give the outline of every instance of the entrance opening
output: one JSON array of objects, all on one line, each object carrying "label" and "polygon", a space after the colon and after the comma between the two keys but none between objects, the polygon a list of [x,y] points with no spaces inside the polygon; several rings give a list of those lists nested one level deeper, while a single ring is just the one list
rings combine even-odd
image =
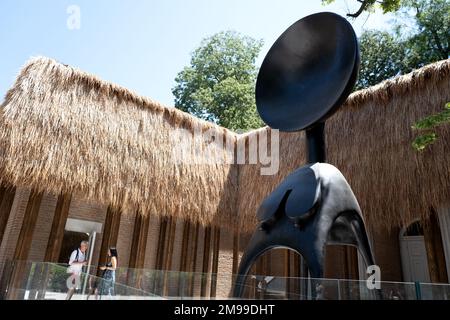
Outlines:
[{"label": "entrance opening", "polygon": [[[66,223],[65,228],[62,245],[60,253],[58,262],[63,263],[68,263],[71,252],[80,246],[81,241],[85,240],[89,242],[88,254],[87,259],[90,263],[94,252],[96,249],[96,234],[101,233],[102,231],[102,224],[97,222],[85,220],[78,219],[68,218]],[[95,265],[96,261],[93,262]],[[88,267],[89,270],[89,264]]]}]

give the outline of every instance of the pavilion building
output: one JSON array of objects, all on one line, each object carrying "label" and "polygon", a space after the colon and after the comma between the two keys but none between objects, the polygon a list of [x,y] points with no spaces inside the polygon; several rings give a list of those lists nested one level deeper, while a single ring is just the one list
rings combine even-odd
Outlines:
[{"label": "pavilion building", "polygon": [[[205,273],[218,276],[195,278],[189,289],[194,297],[227,297],[242,254],[252,232],[257,226],[256,211],[262,200],[291,172],[306,163],[305,132],[274,132],[267,127],[240,134],[194,117],[177,109],[165,106],[89,74],[47,58],[34,58],[24,66],[0,107],[0,279],[7,261],[27,260],[66,263],[69,255],[79,242],[96,232],[92,261],[94,265],[104,264],[108,247],[117,246],[121,268]],[[438,141],[421,153],[410,146],[417,133],[411,126],[419,119],[442,110],[446,102],[450,101],[450,58],[352,94],[338,112],[326,122],[327,161],[340,169],[349,182],[360,204],[383,281],[413,281],[448,283],[450,270],[450,126],[437,127]],[[365,270],[355,248],[331,245],[327,250],[326,278],[364,279]],[[257,261],[253,274],[292,277],[304,276],[300,270],[301,258],[292,252],[280,249],[268,252]],[[269,164],[254,163],[252,152],[264,153],[261,137],[268,137],[268,150],[279,151],[279,159],[274,152],[269,158],[277,162],[274,174],[261,174]],[[176,296],[176,289],[167,285],[164,294]],[[127,283],[139,287],[140,283]]]}]

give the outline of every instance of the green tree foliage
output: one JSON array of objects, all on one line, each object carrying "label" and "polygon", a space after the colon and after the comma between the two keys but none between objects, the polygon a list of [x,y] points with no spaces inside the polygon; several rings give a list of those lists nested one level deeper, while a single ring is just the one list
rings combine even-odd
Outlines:
[{"label": "green tree foliage", "polygon": [[232,130],[247,130],[264,126],[256,110],[254,91],[257,72],[255,61],[262,46],[262,42],[234,32],[229,31],[216,34],[203,40],[200,46],[192,53],[190,65],[179,72],[175,80],[175,85],[172,91],[175,97],[175,107],[201,118],[218,124]]},{"label": "green tree foliage", "polygon": [[377,84],[384,80],[400,74],[403,68],[402,61],[404,54],[404,44],[393,35],[391,33],[374,30],[363,32],[359,40],[361,59],[359,75],[356,87],[357,90],[369,87]]},{"label": "green tree foliage", "polygon": [[361,89],[378,83],[393,76],[410,72],[427,64],[449,57],[450,25],[450,0],[405,0],[401,2],[402,8],[398,13],[399,18],[393,28],[393,32],[385,32],[369,30],[364,32],[360,38],[361,60],[361,66],[359,78],[356,88]]},{"label": "green tree foliage", "polygon": [[[407,70],[415,67],[419,67],[434,61],[449,58],[450,54],[450,0],[434,0],[430,1],[418,0],[404,0],[404,7],[415,10],[415,18],[418,31],[408,40],[406,45],[409,49],[408,55],[405,56],[404,64]],[[450,123],[450,103],[447,103],[444,110],[441,112],[424,118],[412,126],[415,129],[422,133],[414,140],[412,144],[415,149],[421,151],[438,139],[436,132],[432,129],[440,125]]]}]

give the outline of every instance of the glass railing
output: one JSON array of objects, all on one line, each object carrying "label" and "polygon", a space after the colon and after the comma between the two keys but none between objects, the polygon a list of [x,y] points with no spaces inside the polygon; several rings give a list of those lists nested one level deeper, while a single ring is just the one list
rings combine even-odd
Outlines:
[{"label": "glass railing", "polygon": [[424,283],[420,283],[417,289],[418,293],[418,297],[419,299],[428,300],[450,300],[450,285],[444,284],[436,284]]},{"label": "glass railing", "polygon": [[[416,300],[415,283],[395,282],[387,282],[383,281],[369,284],[364,280],[324,279],[313,278],[253,276],[254,279],[247,280],[245,284],[244,296],[256,299],[283,299],[306,300]],[[251,280],[254,284],[251,286],[248,285]]]},{"label": "glass railing", "polygon": [[52,263],[23,261],[16,261],[12,262],[7,262],[3,270],[0,286],[0,298],[10,300],[121,300],[128,299],[132,300],[149,299],[159,299],[161,298],[149,292],[121,284],[111,279],[105,279],[94,274],[90,274],[83,271],[76,275],[69,273],[66,266]]},{"label": "glass railing", "polygon": [[[376,283],[375,289],[371,289],[366,280],[326,279],[321,279],[293,277],[267,276],[249,275],[243,285],[244,289],[243,299],[280,299],[313,300],[327,299],[338,300],[406,300],[429,299],[450,299],[450,285],[407,282],[395,282],[381,281]],[[232,299],[232,287],[236,280],[236,275],[226,274],[220,274],[142,269],[119,268],[116,272],[116,281],[138,289],[169,299]]]},{"label": "glass railing", "polygon": [[[71,300],[148,299],[237,299],[232,294],[232,289],[237,277],[231,274],[219,274],[142,269],[120,268],[116,269],[114,282],[101,277],[102,272],[92,265],[88,271],[85,267],[77,279],[70,279],[66,265],[50,263],[40,263],[24,261],[16,261],[6,263],[0,282],[0,299],[53,300],[64,300],[71,296]],[[375,289],[371,289],[365,280],[323,279],[270,276],[249,275],[243,285],[243,295],[238,299],[256,299],[260,300],[271,299],[306,300],[427,300],[450,300],[450,284],[439,284],[404,282],[392,282],[382,281],[376,283]]]}]

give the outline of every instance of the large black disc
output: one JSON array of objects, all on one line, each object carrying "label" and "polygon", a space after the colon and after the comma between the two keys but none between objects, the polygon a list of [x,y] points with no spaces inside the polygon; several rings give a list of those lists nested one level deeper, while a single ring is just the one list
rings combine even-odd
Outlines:
[{"label": "large black disc", "polygon": [[323,12],[311,15],[301,19],[289,27],[275,42],[264,59],[258,75],[256,86],[256,102],[259,114],[266,124],[273,128],[279,129],[283,131],[294,131],[306,129],[332,115],[345,100],[351,91],[356,81],[359,65],[359,50],[356,36],[352,27],[346,19],[334,13]]}]

